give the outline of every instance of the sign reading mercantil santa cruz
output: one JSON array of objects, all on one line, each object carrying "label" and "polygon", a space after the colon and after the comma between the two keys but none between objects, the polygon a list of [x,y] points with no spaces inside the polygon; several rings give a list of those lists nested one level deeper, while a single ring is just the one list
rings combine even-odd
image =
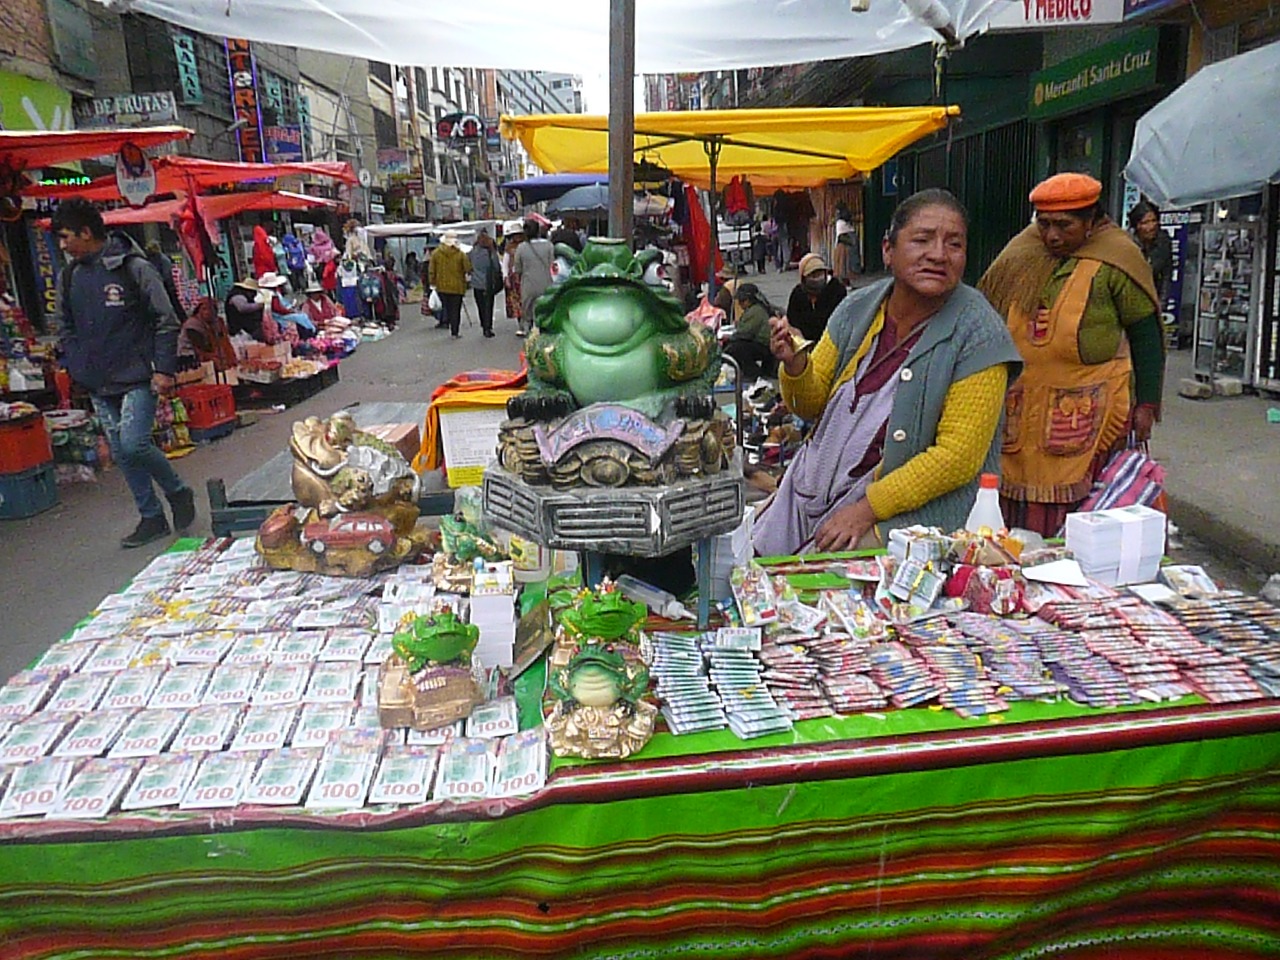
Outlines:
[{"label": "sign reading mercantil santa cruz", "polygon": [[1158,30],[1147,28],[1032,75],[1030,87],[1029,115],[1031,119],[1045,119],[1074,112],[1142,92],[1155,86],[1157,82],[1157,56]]}]

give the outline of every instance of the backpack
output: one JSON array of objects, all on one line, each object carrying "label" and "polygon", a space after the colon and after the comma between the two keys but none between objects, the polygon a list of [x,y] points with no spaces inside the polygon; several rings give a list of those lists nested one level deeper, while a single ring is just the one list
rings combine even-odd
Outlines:
[{"label": "backpack", "polygon": [[285,251],[286,264],[291,271],[304,270],[307,262],[306,253],[301,243],[296,236],[291,233],[286,233],[281,240]]}]

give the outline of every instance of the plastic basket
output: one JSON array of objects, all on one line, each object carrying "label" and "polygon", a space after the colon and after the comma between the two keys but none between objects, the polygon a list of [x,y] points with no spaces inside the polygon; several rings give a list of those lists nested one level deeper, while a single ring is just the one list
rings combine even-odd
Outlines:
[{"label": "plastic basket", "polygon": [[0,519],[20,519],[33,516],[53,507],[57,502],[56,472],[53,463],[47,463],[41,466],[15,473],[0,474]]},{"label": "plastic basket", "polygon": [[34,414],[20,419],[0,422],[0,473],[18,473],[47,463],[53,459],[51,440],[43,415]]},{"label": "plastic basket", "polygon": [[220,384],[197,384],[180,388],[178,393],[187,414],[187,421],[189,428],[207,430],[234,420],[236,415],[236,408],[231,386]]}]

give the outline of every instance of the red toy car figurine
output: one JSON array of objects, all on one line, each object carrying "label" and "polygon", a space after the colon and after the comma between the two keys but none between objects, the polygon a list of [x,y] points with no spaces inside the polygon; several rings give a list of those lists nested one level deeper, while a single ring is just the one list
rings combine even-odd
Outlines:
[{"label": "red toy car figurine", "polygon": [[355,548],[364,547],[377,556],[393,547],[396,541],[396,534],[393,525],[382,516],[372,513],[357,512],[337,516],[325,521],[315,521],[305,525],[302,535],[302,543],[318,555],[332,549]]}]

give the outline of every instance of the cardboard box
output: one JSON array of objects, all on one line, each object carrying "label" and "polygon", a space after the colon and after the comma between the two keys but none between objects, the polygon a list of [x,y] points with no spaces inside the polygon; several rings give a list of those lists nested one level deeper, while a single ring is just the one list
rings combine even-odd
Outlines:
[{"label": "cardboard box", "polygon": [[394,424],[381,424],[360,428],[365,432],[373,435],[393,445],[410,464],[420,451],[421,441],[420,427],[415,423],[396,423]]}]

